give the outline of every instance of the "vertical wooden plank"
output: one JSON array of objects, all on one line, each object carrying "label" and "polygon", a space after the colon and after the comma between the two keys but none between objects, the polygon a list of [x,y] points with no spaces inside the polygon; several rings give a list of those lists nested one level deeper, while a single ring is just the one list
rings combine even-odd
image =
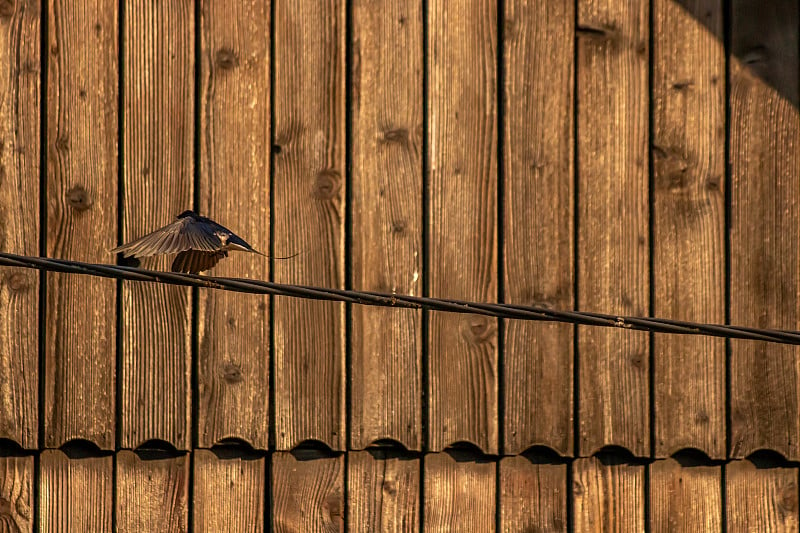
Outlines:
[{"label": "vertical wooden plank", "polygon": [[645,493],[644,482],[644,466],[625,464],[605,464],[595,456],[576,460],[573,464],[574,480],[572,490],[574,517],[574,527],[576,531],[645,531],[644,514]]},{"label": "vertical wooden plank", "polygon": [[33,456],[27,456],[17,457],[0,457],[0,530],[19,533],[33,532],[33,523],[34,505],[33,498],[34,460]]},{"label": "vertical wooden plank", "polygon": [[[118,2],[111,0],[50,0],[48,32],[48,109],[47,256],[98,263],[109,263],[108,251],[117,244],[117,214]],[[48,273],[44,441],[46,446],[56,448],[71,439],[87,439],[103,449],[113,449],[115,445],[116,319],[116,282],[111,279]]]},{"label": "vertical wooden plank", "polygon": [[[304,252],[292,260],[276,262],[274,266],[275,281],[340,288],[344,286],[345,152],[345,1],[308,2],[297,0],[275,0],[275,78],[274,187],[274,251],[277,256],[298,252]],[[337,450],[346,448],[345,389],[345,306],[341,303],[312,301],[278,297],[274,299],[276,415],[276,447],[281,450],[290,449],[304,440],[316,439]]]},{"label": "vertical wooden plank", "polygon": [[[360,0],[353,5],[352,79],[351,104],[353,152],[352,159],[352,287],[359,289],[414,295],[421,295],[422,227],[422,151],[423,83],[422,3],[408,0],[384,0],[378,3]],[[399,310],[355,305],[352,309],[351,446],[359,450],[380,439],[392,438],[409,449],[420,450],[422,445],[421,408],[421,312],[417,310]]]},{"label": "vertical wooden plank", "polygon": [[751,461],[732,461],[726,465],[726,511],[728,531],[768,531],[773,532],[788,531],[797,531],[800,524],[798,517],[798,471],[797,467],[787,468],[757,468]]},{"label": "vertical wooden plank", "polygon": [[383,452],[364,451],[348,453],[348,527],[351,531],[368,532],[376,531],[389,532],[414,532],[419,530],[420,508],[420,460],[415,458],[404,458],[390,455]]},{"label": "vertical wooden plank", "polygon": [[313,452],[298,451],[293,453],[277,452],[272,455],[272,492],[273,530],[279,533],[300,531],[311,532],[344,531],[344,456],[328,457],[319,457]]},{"label": "vertical wooden plank", "polygon": [[[532,2],[514,0],[506,3],[503,41],[505,66],[504,103],[504,255],[505,302],[551,306],[560,309],[570,309],[574,306],[573,215],[573,143],[574,3],[555,0]],[[532,445],[546,445],[564,456],[573,454],[573,326],[566,324],[528,322],[511,320],[505,323],[505,453],[520,453]]]},{"label": "vertical wooden plank", "polygon": [[123,450],[117,453],[117,483],[115,487],[116,524],[117,531],[134,533],[152,531],[175,533],[187,531],[187,516],[189,463],[187,455],[163,459],[143,459],[134,452]]},{"label": "vertical wooden plank", "polygon": [[504,457],[500,463],[500,531],[567,531],[567,496],[568,492],[567,477],[567,464],[534,463],[524,456]]},{"label": "vertical wooden plank", "polygon": [[650,503],[650,530],[654,532],[673,532],[722,531],[722,505],[721,466],[683,466],[673,458],[654,462],[650,467],[649,499]]},{"label": "vertical wooden plank", "polygon": [[[183,210],[191,207],[193,186],[194,8],[192,0],[164,3],[151,0],[126,0],[124,22],[124,81],[123,242],[129,242],[171,221]],[[190,359],[191,355],[190,292],[187,288],[155,284],[124,282],[123,286],[122,333],[122,414],[121,447],[133,448],[150,439],[161,439],[181,450],[190,447]],[[141,262],[146,267],[168,269],[171,258]]]},{"label": "vertical wooden plank", "polygon": [[[38,0],[19,0],[0,8],[0,38],[5,45],[0,48],[0,104],[0,251],[35,256],[39,255],[39,191],[40,16],[41,8]],[[4,267],[0,271],[0,388],[0,438],[9,438],[27,450],[38,447],[38,356],[39,322],[38,317],[39,273],[28,269]]]},{"label": "vertical wooden plank", "polygon": [[[730,58],[730,162],[731,166],[730,295],[730,317],[732,323],[764,328],[797,329],[800,322],[800,214],[800,115],[798,111],[798,27],[800,20],[797,2],[782,0],[765,4],[751,0],[737,0],[732,3],[731,45],[734,56]],[[733,341],[731,345],[731,457],[744,457],[761,448],[775,450],[790,459],[800,459],[800,409],[798,365],[799,350],[795,347],[755,342]]]},{"label": "vertical wooden plank", "polygon": [[[649,315],[648,144],[648,75],[649,3],[623,0],[581,0],[578,4],[578,137],[579,207],[578,309],[641,316]],[[579,331],[580,389],[580,454],[587,455],[606,445],[621,445],[637,456],[649,455],[649,344],[647,333],[582,327]]]},{"label": "vertical wooden plank", "polygon": [[[429,45],[427,66],[430,78],[428,95],[430,140],[429,151],[429,289],[432,296],[484,301],[497,301],[497,168],[496,65],[497,30],[496,2],[487,0],[431,0],[428,5]],[[485,453],[498,453],[497,390],[497,321],[484,316],[432,313],[429,320],[429,448],[438,451],[457,441],[471,442]]]},{"label": "vertical wooden plank", "polygon": [[262,457],[246,460],[239,458],[220,458],[211,450],[195,450],[194,476],[194,531],[216,533],[249,531],[258,532],[264,531],[264,495],[266,478],[265,473],[265,459]]},{"label": "vertical wooden plank", "polygon": [[40,457],[40,484],[38,510],[41,531],[45,533],[79,531],[112,532],[112,512],[114,504],[112,490],[113,457],[109,455],[101,457],[78,458],[72,459],[59,450],[44,450]]},{"label": "vertical wooden plank", "polygon": [[479,531],[489,533],[495,531],[496,495],[496,463],[491,461],[475,460],[474,456],[464,457],[447,452],[426,454],[424,464],[424,531],[430,532],[447,531],[458,532]]},{"label": "vertical wooden plank", "polygon": [[[201,66],[201,129],[200,210],[244,237],[255,248],[265,253],[269,251],[270,53],[270,0],[229,3],[203,0],[201,4],[202,61]],[[199,371],[199,446],[208,448],[223,439],[233,437],[245,440],[255,448],[267,449],[269,434],[269,298],[219,291],[201,291],[199,299]],[[269,279],[269,260],[253,254],[236,254],[216,267],[213,275]]]},{"label": "vertical wooden plank", "polygon": [[[725,322],[725,196],[725,55],[723,37],[723,8],[721,0],[694,0],[690,1],[658,0],[654,3],[653,127],[654,205],[654,315],[682,320],[718,323]],[[717,459],[725,458],[725,340],[694,336],[658,335],[654,337],[655,448],[657,456],[665,457],[683,448],[694,447]]]}]

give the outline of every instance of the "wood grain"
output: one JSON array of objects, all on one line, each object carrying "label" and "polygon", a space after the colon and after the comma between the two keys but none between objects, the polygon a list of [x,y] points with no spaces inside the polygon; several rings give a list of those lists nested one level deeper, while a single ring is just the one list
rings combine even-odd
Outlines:
[{"label": "wood grain", "polygon": [[374,531],[391,532],[414,532],[420,530],[420,460],[415,458],[404,458],[377,451],[348,452],[348,527],[350,531],[370,532]]},{"label": "wood grain", "polygon": [[[297,0],[275,0],[275,78],[274,187],[274,253],[279,256],[302,252],[298,257],[274,264],[274,281],[339,288],[344,288],[345,160],[345,1],[308,2]],[[346,448],[345,385],[345,307],[343,303],[313,301],[276,297],[274,301],[276,447],[281,450],[290,449],[305,440],[316,439],[337,450]]]},{"label": "wood grain", "polygon": [[214,452],[207,450],[195,450],[193,507],[194,511],[194,530],[200,532],[220,533],[229,532],[233,533],[246,531],[259,532],[264,531],[264,491],[266,490],[265,459],[262,457],[245,460],[239,458],[221,459]]},{"label": "wood grain", "polygon": [[[573,156],[574,146],[573,120],[574,4],[557,0],[534,2],[515,0],[506,3],[505,12],[503,54],[505,65],[503,151],[504,173],[504,301],[517,304],[550,306],[559,309],[574,308],[573,212],[574,198]],[[505,323],[504,383],[505,387],[504,453],[520,453],[532,445],[545,445],[563,455],[573,455],[573,327],[567,324],[543,323],[510,320]]]},{"label": "wood grain", "polygon": [[[117,231],[118,35],[118,3],[110,0],[49,0],[48,46],[47,256],[96,263],[107,263],[111,259],[107,251],[116,246]],[[55,448],[72,439],[87,439],[103,449],[115,448],[116,346],[116,284],[115,280],[48,272],[44,441],[46,446]]]},{"label": "wood grain", "polygon": [[[599,311],[625,315],[645,316],[649,314],[648,147],[648,59],[649,25],[648,3],[623,0],[580,0],[578,4],[578,105],[579,239],[578,248],[578,308],[585,311]],[[637,456],[649,455],[649,345],[647,333],[582,327],[579,331],[580,393],[579,397],[580,455],[588,455],[606,445],[621,445]]]},{"label": "wood grain", "polygon": [[321,532],[344,531],[344,456],[321,457],[315,452],[299,451],[295,453],[277,452],[272,455],[272,477],[271,482],[273,503],[272,508],[272,529],[279,533],[301,531],[312,533]]},{"label": "wood grain", "polygon": [[40,529],[43,533],[80,531],[93,532],[112,532],[113,489],[112,485],[113,457],[109,455],[98,457],[71,459],[59,450],[45,450],[40,454],[39,491],[38,512],[40,524]]},{"label": "wood grain", "polygon": [[449,452],[426,454],[424,462],[424,532],[468,532],[479,531],[489,533],[495,531],[496,495],[496,463],[489,461],[476,460],[472,457],[453,456]]},{"label": "wood grain", "polygon": [[[654,3],[653,126],[654,207],[653,232],[655,315],[674,319],[710,323],[725,323],[725,53],[722,39],[723,9],[721,0],[694,0],[681,7],[673,0],[658,0]],[[697,448],[716,460],[725,458],[725,344],[723,339],[673,335],[655,335],[654,343],[655,456],[666,457],[683,448]],[[712,29],[705,28],[696,17]]]},{"label": "wood grain", "polygon": [[567,503],[568,489],[566,464],[533,463],[528,458],[521,456],[503,457],[500,463],[500,531],[539,531],[546,532],[567,531]]},{"label": "wood grain", "polygon": [[[125,4],[123,47],[124,140],[123,151],[123,242],[129,242],[172,221],[176,215],[191,206],[193,186],[194,4],[189,0],[166,4],[149,0],[132,0]],[[122,298],[122,364],[121,447],[133,448],[150,439],[161,439],[181,450],[190,447],[191,388],[190,382],[191,332],[190,292],[187,288],[155,284],[124,282]],[[168,269],[171,258],[141,262],[144,267]]]},{"label": "wood grain", "polygon": [[[787,76],[796,78],[800,62],[797,30],[800,20],[797,2],[779,1],[766,5],[750,0],[737,0],[732,3],[731,44],[734,56],[730,58],[730,157],[731,171],[730,258],[730,319],[732,323],[764,328],[797,329],[800,320],[800,208],[800,114],[796,105],[798,94],[797,80],[784,86],[779,82]],[[757,342],[732,341],[730,365],[731,422],[731,456],[739,458],[763,448],[774,450],[793,460],[800,458],[800,409],[798,365],[799,348]]]},{"label": "wood grain", "polygon": [[[19,0],[0,11],[0,39],[4,44],[0,49],[0,134],[0,251],[37,256],[39,252],[39,178],[40,41],[41,35],[39,2],[34,0]],[[39,275],[37,271],[19,268],[4,267],[0,272],[0,438],[7,438],[28,449],[36,448],[38,444],[39,321],[38,317]]]},{"label": "wood grain", "polygon": [[575,531],[644,531],[645,483],[643,466],[626,464],[604,464],[596,457],[576,459],[572,466],[574,479],[572,493]]},{"label": "wood grain", "polygon": [[[202,37],[200,138],[201,142],[200,180],[200,211],[231,229],[260,251],[269,252],[270,62],[270,0],[254,0],[230,4],[208,0],[201,0],[201,33]],[[199,421],[199,446],[208,447],[226,438],[240,438],[259,449],[267,449],[269,437],[269,297],[218,291],[200,291],[198,332],[199,344]],[[245,277],[265,280],[269,278],[269,260],[257,254],[234,254],[212,271],[216,276]]]},{"label": "wood grain", "polygon": [[[422,291],[422,156],[423,83],[422,3],[408,0],[358,1],[353,4],[351,115],[352,119],[352,288],[400,294],[420,295]],[[421,408],[421,311],[359,306],[353,306],[351,345],[351,446],[359,450],[380,439],[394,439],[409,449],[420,450],[422,446]]]},{"label": "wood grain", "polygon": [[789,531],[797,531],[800,524],[798,517],[798,471],[796,467],[784,468],[777,467],[757,468],[750,460],[732,461],[726,466],[726,511],[728,531],[768,531],[772,532]]},{"label": "wood grain", "polygon": [[34,468],[34,456],[6,457],[0,457],[0,531],[12,533],[18,533],[33,532],[34,505],[33,498]]},{"label": "wood grain", "polygon": [[[485,0],[431,0],[428,5],[429,45],[427,67],[429,71],[429,199],[429,288],[431,296],[482,301],[497,301],[497,150],[496,67],[497,33],[496,2]],[[437,451],[459,441],[471,442],[485,453],[498,453],[497,387],[497,321],[483,316],[432,313],[429,318],[429,448]]]},{"label": "wood grain", "polygon": [[722,519],[723,510],[722,505],[721,466],[683,466],[673,458],[657,461],[650,466],[649,498],[650,502],[650,532],[679,532],[724,531]]}]

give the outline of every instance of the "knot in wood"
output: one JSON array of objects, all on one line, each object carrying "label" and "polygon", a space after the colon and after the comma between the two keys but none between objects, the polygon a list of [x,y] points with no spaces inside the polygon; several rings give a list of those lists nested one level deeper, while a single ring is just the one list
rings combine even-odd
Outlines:
[{"label": "knot in wood", "polygon": [[12,292],[24,292],[29,289],[31,285],[31,281],[27,273],[21,272],[16,272],[7,276],[6,280],[6,284]]},{"label": "knot in wood", "polygon": [[230,362],[225,362],[222,367],[222,376],[225,381],[230,384],[235,384],[240,383],[244,380],[240,366],[234,363]]},{"label": "knot in wood", "polygon": [[239,61],[235,52],[231,48],[223,47],[218,49],[215,55],[215,63],[218,69],[223,70],[231,70],[239,65]]},{"label": "knot in wood", "polygon": [[331,169],[326,169],[319,172],[317,175],[313,190],[313,196],[320,200],[330,200],[334,198],[339,190],[340,182],[340,176],[338,171]]},{"label": "knot in wood", "polygon": [[91,197],[84,187],[80,185],[75,185],[66,193],[68,204],[77,211],[84,211],[90,208],[92,204]]},{"label": "knot in wood", "polygon": [[779,506],[789,514],[795,514],[798,509],[798,504],[797,485],[792,482],[783,487],[780,499]]},{"label": "knot in wood", "polygon": [[477,344],[485,342],[491,338],[494,329],[493,324],[488,317],[477,315],[475,316],[469,316],[465,322],[467,328],[464,333],[468,341]]},{"label": "knot in wood", "polygon": [[15,9],[15,0],[0,0],[0,17],[4,18],[8,18],[14,15]]}]

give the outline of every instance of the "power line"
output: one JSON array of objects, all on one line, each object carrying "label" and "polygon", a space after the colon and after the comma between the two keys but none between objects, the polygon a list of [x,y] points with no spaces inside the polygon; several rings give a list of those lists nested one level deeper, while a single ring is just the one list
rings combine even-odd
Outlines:
[{"label": "power line", "polygon": [[354,304],[475,314],[507,319],[560,322],[591,326],[609,327],[651,332],[690,335],[698,335],[762,341],[785,344],[800,345],[800,331],[767,329],[715,324],[708,324],[649,317],[632,317],[589,312],[556,310],[544,306],[473,302],[461,300],[380,293],[371,291],[360,291],[277,283],[251,279],[217,277],[147,270],[135,267],[88,263],[77,261],[25,256],[0,252],[0,266],[20,267],[47,271],[87,275],[133,281],[139,281],[215,289],[254,294],[266,294],[320,300],[345,302]]}]

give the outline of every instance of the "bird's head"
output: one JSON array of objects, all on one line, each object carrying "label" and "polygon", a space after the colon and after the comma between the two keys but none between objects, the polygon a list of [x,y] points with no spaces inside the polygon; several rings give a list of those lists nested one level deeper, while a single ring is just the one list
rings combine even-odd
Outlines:
[{"label": "bird's head", "polygon": [[186,210],[177,216],[178,220],[179,219],[190,217],[195,217],[197,216],[195,212],[191,210]]}]

